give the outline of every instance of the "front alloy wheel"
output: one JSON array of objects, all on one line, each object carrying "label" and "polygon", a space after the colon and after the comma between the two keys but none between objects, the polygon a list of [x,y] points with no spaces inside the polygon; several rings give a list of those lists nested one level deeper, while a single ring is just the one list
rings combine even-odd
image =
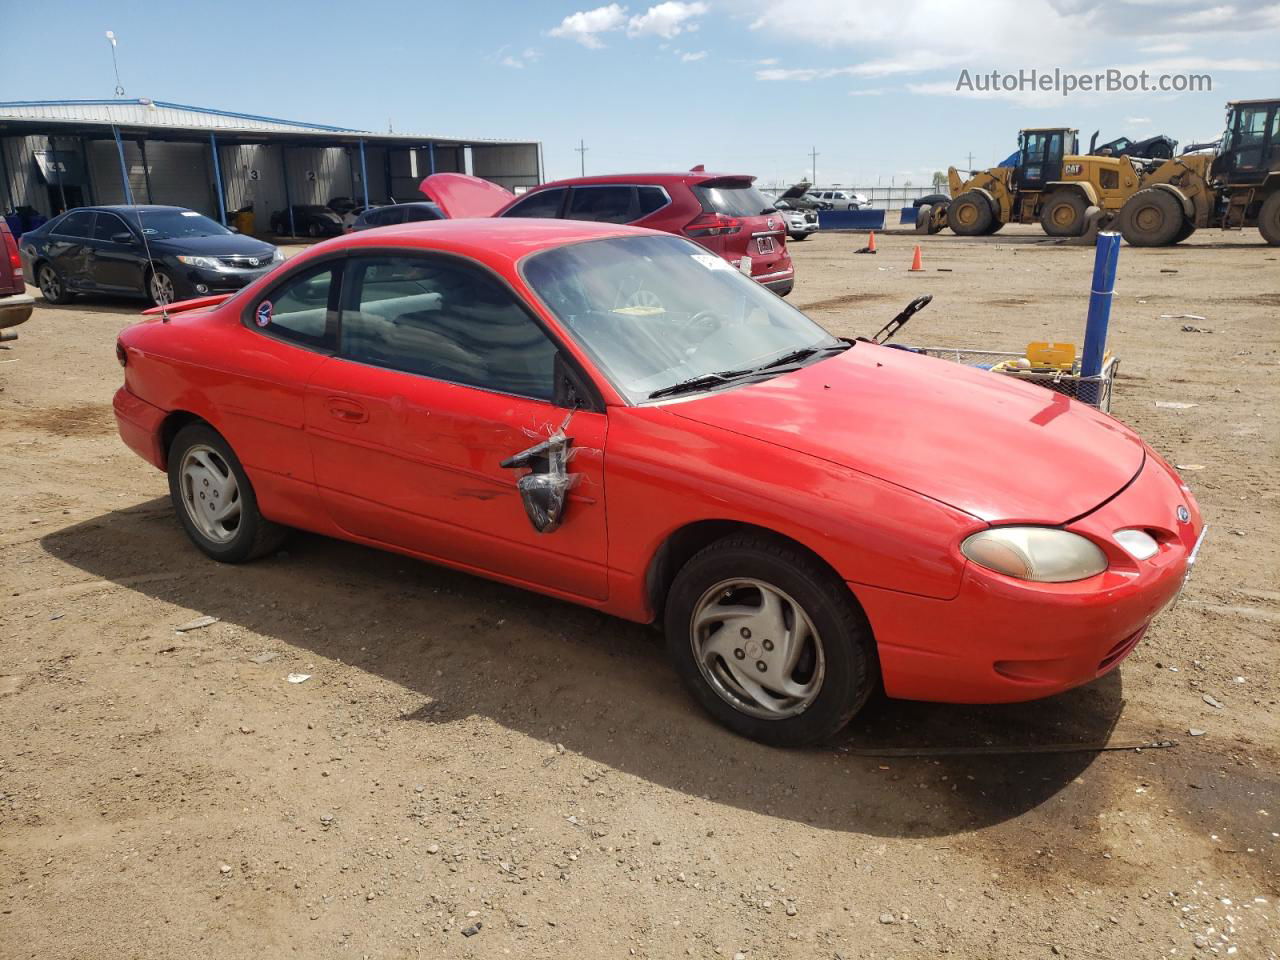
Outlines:
[{"label": "front alloy wheel", "polygon": [[719,582],[706,591],[695,606],[689,632],[694,656],[704,679],[720,697],[736,709],[751,716],[775,720],[797,715],[811,705],[821,688],[826,669],[822,641],[805,610],[785,592],[768,583],[753,579],[736,579]]},{"label": "front alloy wheel", "polygon": [[869,627],[847,584],[820,560],[797,545],[781,539],[746,533],[728,536],[703,548],[679,569],[667,595],[664,615],[668,652],[683,683],[704,708],[723,725],[744,736],[775,746],[797,746],[825,740],[842,729],[864,704],[878,681],[878,666]]},{"label": "front alloy wheel", "polygon": [[176,300],[174,283],[171,277],[161,269],[153,269],[150,275],[148,283],[148,293],[152,302],[157,306],[162,306],[172,303]]}]

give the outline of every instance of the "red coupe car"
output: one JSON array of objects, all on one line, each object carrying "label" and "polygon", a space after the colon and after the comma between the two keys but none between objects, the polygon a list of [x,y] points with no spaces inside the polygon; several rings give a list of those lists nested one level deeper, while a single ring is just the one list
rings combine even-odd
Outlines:
[{"label": "red coupe car", "polygon": [[167,475],[177,515],[195,545],[216,560],[239,563],[274,549],[290,526],[401,552],[644,622],[662,620],[677,673],[704,707],[725,725],[758,740],[787,746],[826,738],[849,721],[878,684],[893,697],[960,702],[1001,702],[1043,697],[1089,681],[1116,667],[1180,590],[1203,528],[1195,501],[1170,466],[1121,423],[1051,391],[900,350],[833,337],[801,313],[688,239],[626,226],[533,219],[446,220],[358,233],[314,246],[236,295],[175,305],[122,332],[117,347],[125,381],[114,400],[123,441]]}]

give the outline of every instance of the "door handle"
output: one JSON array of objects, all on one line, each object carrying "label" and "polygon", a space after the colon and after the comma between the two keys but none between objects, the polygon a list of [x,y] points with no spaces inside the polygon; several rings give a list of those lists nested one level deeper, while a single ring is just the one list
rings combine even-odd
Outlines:
[{"label": "door handle", "polygon": [[365,408],[357,402],[342,398],[330,397],[326,403],[331,416],[344,422],[353,423],[361,423],[368,421],[368,414]]}]

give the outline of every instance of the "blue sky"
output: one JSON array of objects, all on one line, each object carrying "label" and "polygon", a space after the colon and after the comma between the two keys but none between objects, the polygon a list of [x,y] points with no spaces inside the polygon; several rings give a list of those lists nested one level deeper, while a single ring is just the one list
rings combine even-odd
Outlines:
[{"label": "blue sky", "polygon": [[[1225,101],[1280,95],[1280,2],[1205,3],[1186,0],[879,0],[703,0],[601,4],[589,2],[439,3],[380,0],[331,5],[291,0],[106,4],[46,0],[38,4],[10,4],[4,16],[8,43],[0,65],[0,100],[110,97],[115,84],[105,30],[115,31],[126,95],[370,129],[542,140],[548,177],[577,175],[579,137],[587,141],[587,172],[686,168],[695,164],[787,182],[808,173],[810,148],[816,148],[818,179],[825,183],[927,182],[932,171],[954,165],[989,165],[1010,153],[1019,126],[1078,126],[1084,144],[1096,128],[1105,139],[1166,133],[1185,143],[1220,134]],[[1175,94],[956,93],[958,76],[1021,69],[1091,72],[1102,69],[1212,75],[1212,91]]]}]

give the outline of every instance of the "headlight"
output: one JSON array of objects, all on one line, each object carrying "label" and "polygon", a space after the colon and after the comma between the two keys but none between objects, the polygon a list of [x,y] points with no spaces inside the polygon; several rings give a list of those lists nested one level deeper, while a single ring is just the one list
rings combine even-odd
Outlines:
[{"label": "headlight", "polygon": [[1000,527],[982,531],[967,538],[961,546],[962,553],[976,564],[1012,577],[1037,582],[1068,582],[1088,578],[1106,570],[1108,565],[1105,554],[1088,539],[1061,529],[1045,527]]},{"label": "headlight", "polygon": [[220,270],[223,268],[223,264],[215,258],[202,256],[187,256],[179,255],[176,259],[180,262],[186,265],[205,269]]}]

